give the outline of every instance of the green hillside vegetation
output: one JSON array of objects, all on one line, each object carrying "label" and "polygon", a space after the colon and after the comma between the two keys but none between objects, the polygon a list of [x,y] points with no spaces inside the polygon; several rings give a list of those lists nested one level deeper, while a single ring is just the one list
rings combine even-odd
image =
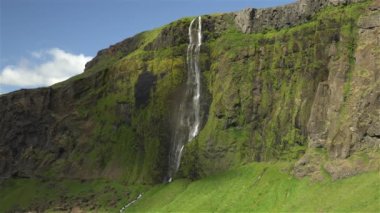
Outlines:
[{"label": "green hillside vegetation", "polygon": [[174,181],[172,184],[155,186],[155,187],[143,195],[143,198],[130,208],[127,212],[378,212],[380,209],[380,190],[379,173],[376,172],[364,174],[338,181],[333,181],[327,178],[323,181],[319,182],[313,182],[306,178],[301,180],[294,177],[288,173],[291,168],[289,163],[253,163],[230,171],[208,177],[197,181],[191,182],[185,179]]},{"label": "green hillside vegetation", "polygon": [[[306,128],[315,92],[319,82],[326,80],[328,73],[327,64],[330,59],[326,51],[332,43],[337,42],[337,53],[332,60],[351,61],[357,32],[355,24],[362,11],[368,6],[368,2],[338,7],[328,7],[319,13],[309,22],[292,28],[253,34],[244,34],[237,30],[231,14],[206,16],[203,19],[206,26],[219,22],[221,26],[205,27],[203,34],[205,39],[201,51],[201,61],[203,80],[204,107],[207,120],[198,137],[191,143],[185,149],[179,177],[199,178],[255,161],[278,160],[293,160],[303,155],[307,146],[307,132]],[[186,55],[188,26],[192,18],[184,18],[157,29],[144,32],[101,51],[92,64],[86,68],[84,73],[66,81],[53,86],[53,90],[76,90],[81,92],[74,97],[74,105],[62,112],[51,115],[57,119],[57,129],[62,129],[62,135],[57,134],[56,145],[64,153],[60,156],[49,150],[38,148],[25,150],[24,158],[46,166],[35,171],[41,176],[52,178],[62,178],[66,176],[81,178],[103,178],[134,183],[152,184],[161,182],[166,175],[172,125],[173,114],[181,87],[186,77]],[[145,74],[151,77],[150,88],[138,90],[139,78]],[[135,97],[143,90],[149,90],[140,101]],[[350,96],[350,86],[347,82],[345,95]]]},{"label": "green hillside vegetation", "polygon": [[[0,181],[0,212],[24,212],[30,210],[57,212],[68,212],[74,207],[91,212],[117,212],[141,193],[143,197],[126,210],[130,212],[380,212],[380,175],[378,171],[374,172],[357,171],[356,176],[341,179],[332,177],[321,164],[316,164],[323,174],[323,179],[308,177],[300,179],[293,176],[295,162],[303,156],[308,148],[308,122],[318,84],[329,77],[329,62],[337,64],[336,74],[348,67],[348,72],[344,77],[344,100],[352,96],[351,73],[355,65],[355,53],[358,36],[357,22],[359,17],[372,1],[325,8],[312,17],[310,21],[295,27],[252,34],[241,33],[233,22],[233,14],[221,14],[203,17],[205,42],[202,44],[200,62],[202,70],[204,122],[203,128],[195,139],[185,146],[179,171],[171,184],[162,184],[167,172],[173,113],[178,104],[178,97],[186,77],[186,65],[187,31],[191,18],[185,18],[151,31],[144,32],[102,51],[86,69],[84,73],[52,87],[53,92],[64,95],[58,97],[63,99],[77,89],[69,109],[47,111],[56,122],[52,134],[54,144],[47,148],[43,146],[28,147],[16,154],[20,158],[19,169],[14,178]],[[376,167],[380,162],[368,161],[369,155],[380,156],[380,149],[363,149],[348,157]],[[331,161],[326,147],[318,147],[309,152],[322,161]],[[351,116],[343,106],[338,114],[342,120]],[[147,87],[139,88],[143,76]],[[211,28],[212,22],[221,24]],[[58,109],[62,103],[56,103]]]},{"label": "green hillside vegetation", "polygon": [[[348,63],[353,70],[352,58],[354,53],[357,36],[356,22],[361,14],[370,2],[365,2],[341,7],[328,7],[320,12],[309,22],[292,28],[253,34],[244,34],[231,27],[215,40],[211,40],[202,47],[205,53],[209,53],[210,66],[204,68],[208,89],[212,97],[210,112],[206,125],[197,139],[186,147],[180,173],[188,177],[201,177],[252,161],[283,160],[292,160],[297,159],[304,154],[307,147],[307,124],[318,83],[327,80],[329,69],[327,65],[332,60],[343,64]],[[331,59],[328,50],[333,42],[337,45],[336,55]],[[345,90],[349,91],[350,84],[348,80],[345,85]],[[345,96],[350,96],[349,92],[345,92]]]},{"label": "green hillside vegetation", "polygon": [[[76,181],[64,181],[56,183],[33,180],[12,180],[7,183],[7,187],[0,189],[2,196],[0,203],[0,213],[11,207],[15,209],[22,209],[33,205],[40,206],[44,203],[48,205],[54,203],[59,207],[64,202],[79,206],[83,209],[90,212],[116,212],[142,192],[142,198],[128,208],[126,212],[376,212],[380,211],[380,174],[376,172],[367,173],[341,180],[334,181],[327,176],[325,180],[316,182],[307,178],[297,179],[290,174],[292,163],[276,162],[254,163],[195,181],[185,179],[179,179],[169,184],[163,184],[152,186],[127,186],[117,182],[101,181],[84,182]],[[58,208],[48,210],[48,212],[60,212]]]}]

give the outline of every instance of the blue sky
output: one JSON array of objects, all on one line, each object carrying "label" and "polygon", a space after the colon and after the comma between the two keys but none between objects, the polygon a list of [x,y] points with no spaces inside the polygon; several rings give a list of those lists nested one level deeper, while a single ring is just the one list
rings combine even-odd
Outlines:
[{"label": "blue sky", "polygon": [[0,94],[23,88],[31,88],[48,85],[82,72],[85,62],[95,56],[97,51],[142,31],[152,29],[168,23],[185,16],[193,16],[221,12],[230,12],[249,7],[262,8],[290,3],[295,0],[1,0],[0,21]]}]

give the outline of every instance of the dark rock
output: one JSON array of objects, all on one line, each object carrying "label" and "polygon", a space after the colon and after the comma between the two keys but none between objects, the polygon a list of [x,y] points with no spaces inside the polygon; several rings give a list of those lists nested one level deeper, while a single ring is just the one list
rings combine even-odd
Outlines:
[{"label": "dark rock", "polygon": [[136,108],[141,108],[146,106],[149,101],[152,90],[154,87],[156,83],[157,77],[153,74],[150,72],[147,71],[143,72],[139,75],[138,80],[135,86],[135,104]]},{"label": "dark rock", "polygon": [[[380,97],[380,89],[378,86],[378,77],[380,73],[375,61],[379,61],[380,55],[377,49],[378,45],[378,36],[380,32],[380,23],[379,12],[376,10],[368,9],[360,18],[358,24],[360,28],[355,50],[351,53],[355,58],[355,65],[350,68],[350,64],[347,58],[345,60],[341,58],[334,60],[330,60],[328,67],[328,80],[320,83],[315,97],[308,124],[307,132],[309,139],[309,148],[306,153],[312,165],[323,166],[332,175],[333,179],[338,179],[351,176],[361,172],[370,170],[376,168],[377,163],[373,163],[363,164],[359,153],[376,151],[380,146],[380,115],[378,110],[380,106],[379,95]],[[329,158],[325,162],[315,155],[310,155],[315,148],[322,148],[328,153]],[[377,158],[372,156],[364,161],[371,162],[378,162]],[[334,58],[334,54],[338,54],[337,50],[329,50],[330,57]],[[296,166],[296,170],[303,168],[300,161]],[[348,83],[347,76],[349,72],[352,77]],[[339,42],[345,42],[341,38]],[[350,3],[347,1],[337,1],[342,2]],[[373,5],[379,4],[374,1]],[[337,48],[334,43],[334,48]]]},{"label": "dark rock", "polygon": [[231,128],[238,127],[238,123],[237,118],[231,117],[229,117],[226,121],[225,125],[225,129]]},{"label": "dark rock", "polygon": [[188,43],[188,27],[189,23],[185,21],[181,20],[172,23],[167,27],[161,31],[158,37],[152,42],[147,45],[144,49],[150,51],[177,46]]},{"label": "dark rock", "polygon": [[247,33],[261,32],[267,30],[276,29],[280,29],[293,26],[307,22],[317,12],[323,8],[329,5],[334,5],[334,6],[351,3],[358,2],[362,0],[299,0],[295,3],[277,7],[261,9],[248,8],[241,11],[235,13],[235,22],[242,32]]}]

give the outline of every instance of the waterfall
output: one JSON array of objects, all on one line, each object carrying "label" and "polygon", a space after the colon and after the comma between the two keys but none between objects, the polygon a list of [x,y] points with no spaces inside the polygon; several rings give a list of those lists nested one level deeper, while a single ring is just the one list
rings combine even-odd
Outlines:
[{"label": "waterfall", "polygon": [[194,137],[198,135],[199,132],[200,118],[200,74],[199,59],[200,49],[202,42],[202,31],[201,18],[199,15],[198,20],[198,27],[196,35],[196,40],[194,43],[192,27],[193,23],[196,19],[192,20],[192,22],[189,27],[189,39],[190,41],[188,46],[187,55],[188,77],[187,84],[192,91],[192,97],[193,111],[189,113],[193,115],[194,120],[189,122],[189,127],[190,131],[189,134],[188,141],[191,141]]},{"label": "waterfall", "polygon": [[187,81],[185,87],[185,93],[179,106],[179,110],[173,137],[172,138],[172,145],[169,160],[169,177],[168,182],[171,182],[172,178],[179,168],[181,157],[185,144],[189,142],[198,135],[200,127],[200,108],[201,86],[199,58],[200,50],[202,43],[202,28],[201,15],[191,21],[188,31],[189,43],[187,50]]}]

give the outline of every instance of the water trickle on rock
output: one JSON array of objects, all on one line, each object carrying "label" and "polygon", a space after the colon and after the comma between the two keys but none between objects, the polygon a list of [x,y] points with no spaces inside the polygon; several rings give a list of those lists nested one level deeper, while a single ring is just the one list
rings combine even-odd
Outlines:
[{"label": "water trickle on rock", "polygon": [[188,75],[185,90],[185,94],[180,104],[178,118],[176,122],[176,125],[172,139],[172,145],[169,160],[169,167],[168,182],[171,182],[174,175],[177,171],[180,165],[181,156],[186,143],[191,141],[198,135],[200,128],[200,108],[201,86],[199,58],[200,50],[202,43],[202,26],[201,15],[191,21],[188,32],[189,38],[189,44],[187,50],[187,71]]}]

